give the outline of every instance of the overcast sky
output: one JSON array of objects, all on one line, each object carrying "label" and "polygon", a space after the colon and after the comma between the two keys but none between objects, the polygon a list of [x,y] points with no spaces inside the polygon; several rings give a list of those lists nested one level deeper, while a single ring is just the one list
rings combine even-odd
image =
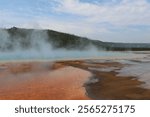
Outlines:
[{"label": "overcast sky", "polygon": [[146,42],[150,43],[150,0],[0,0],[0,27],[6,28],[14,26],[18,27],[27,28],[34,28],[51,29],[59,31],[78,35],[94,39],[103,41],[122,42]]}]

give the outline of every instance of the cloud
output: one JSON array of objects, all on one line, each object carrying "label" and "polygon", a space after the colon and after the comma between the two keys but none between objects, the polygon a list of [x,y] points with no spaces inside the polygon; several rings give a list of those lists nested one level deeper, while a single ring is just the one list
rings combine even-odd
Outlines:
[{"label": "cloud", "polygon": [[14,26],[23,28],[27,28],[44,29],[50,29],[58,31],[65,32],[78,35],[81,36],[92,38],[96,38],[94,37],[93,37],[97,32],[101,33],[103,32],[107,32],[107,29],[104,27],[98,27],[92,23],[85,22],[85,20],[84,20],[79,19],[78,21],[76,17],[76,19],[72,19],[72,17],[70,21],[70,18],[68,19],[67,20],[59,17],[55,17],[42,14],[35,15],[36,13],[36,11],[33,11],[29,9],[28,8],[27,12],[21,12],[24,14],[21,14],[17,12],[4,11],[0,11],[0,26],[3,27],[10,27]]},{"label": "cloud", "polygon": [[[0,4],[0,27],[10,27],[14,26],[26,28],[51,29],[58,31],[74,34],[81,36],[88,37],[94,39],[105,41],[130,42],[150,42],[149,38],[150,24],[150,2],[147,0],[35,0],[31,1],[31,0],[22,1],[18,0],[14,0],[14,3],[7,6],[7,4],[3,5]],[[1,0],[6,2],[10,0]]]},{"label": "cloud", "polygon": [[[97,23],[106,22],[115,25],[150,25],[150,3],[146,0],[121,0],[121,2],[114,4],[103,4],[101,3],[97,4],[82,2],[79,0],[54,0],[57,1],[58,5],[55,9],[58,12],[66,13],[71,14],[77,15],[85,17],[86,21]],[[113,0],[112,0],[111,2],[117,2]]]}]

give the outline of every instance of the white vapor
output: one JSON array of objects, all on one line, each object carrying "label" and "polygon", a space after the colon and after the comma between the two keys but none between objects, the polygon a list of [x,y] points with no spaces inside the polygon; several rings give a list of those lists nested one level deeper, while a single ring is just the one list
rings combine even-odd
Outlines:
[{"label": "white vapor", "polygon": [[[53,48],[51,43],[48,40],[48,35],[46,31],[38,31],[34,30],[29,33],[28,31],[28,35],[24,38],[25,37],[20,37],[16,35],[15,34],[15,38],[12,38],[10,34],[6,31],[2,30],[0,30],[0,60],[41,60],[58,60],[67,59],[86,58],[90,58],[106,56],[116,56],[121,55],[122,57],[122,53],[108,52],[102,50],[98,50],[93,46],[92,45],[88,46],[88,49],[84,50],[71,50],[59,48],[60,49],[55,49]],[[24,44],[25,43],[26,43],[25,48],[23,44],[22,46],[22,40]],[[13,46],[12,48],[9,46]]]}]

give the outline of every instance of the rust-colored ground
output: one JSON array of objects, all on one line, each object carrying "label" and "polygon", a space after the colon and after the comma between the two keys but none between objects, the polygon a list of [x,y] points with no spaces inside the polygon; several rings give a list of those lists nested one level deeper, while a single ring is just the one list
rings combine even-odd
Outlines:
[{"label": "rust-colored ground", "polygon": [[[27,99],[34,100],[38,99],[41,100],[75,100],[98,99],[150,99],[150,90],[139,87],[145,82],[139,82],[136,78],[132,77],[127,77],[117,76],[117,72],[115,70],[109,71],[102,71],[98,69],[105,68],[106,70],[110,68],[120,69],[123,65],[117,62],[92,62],[92,60],[88,61],[83,61],[62,61],[54,63],[48,62],[35,62],[17,63],[19,62],[13,63],[0,63],[0,99],[25,100],[29,100]],[[96,79],[97,82],[93,82],[92,79]]]},{"label": "rust-colored ground", "polygon": [[[148,89],[142,88],[141,85],[145,83],[144,82],[140,82],[137,78],[128,76],[129,77],[118,76],[116,71],[117,70],[118,70],[124,66],[120,63],[116,62],[106,62],[102,63],[96,62],[89,61],[91,62],[75,61],[68,61],[64,62],[61,62],[61,63],[84,69],[93,73],[93,78],[98,80],[98,82],[90,83],[86,84],[86,91],[88,95],[91,99],[99,99],[108,100],[106,99],[113,100],[149,100],[150,98],[150,90]],[[97,69],[102,69],[105,68],[106,70],[111,68],[115,68],[116,70],[109,71],[102,71]],[[94,68],[94,70],[88,69],[90,68]]]},{"label": "rust-colored ground", "polygon": [[79,100],[86,99],[90,99],[84,94],[86,94],[85,89],[83,85],[88,79],[91,75],[91,73],[87,71],[69,66],[59,65],[61,64],[43,63],[45,62],[37,63],[39,62],[35,63],[13,63],[1,64],[0,67],[1,68],[0,75],[0,99],[5,99],[5,100],[9,99],[14,100],[29,100],[27,99],[33,100],[37,99],[44,100],[44,99],[49,100],[55,99],[56,100],[61,100],[68,99],[72,100],[75,99]]}]

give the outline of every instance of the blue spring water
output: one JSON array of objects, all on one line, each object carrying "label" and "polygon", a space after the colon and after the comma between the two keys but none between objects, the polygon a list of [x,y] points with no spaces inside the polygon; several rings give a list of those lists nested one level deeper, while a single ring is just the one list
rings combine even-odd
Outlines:
[{"label": "blue spring water", "polygon": [[90,58],[106,57],[110,57],[125,56],[130,56],[128,55],[132,53],[126,52],[121,52],[105,51],[92,50],[84,51],[75,51],[59,50],[47,50],[43,51],[31,50],[26,51],[28,50],[25,51],[21,51],[5,52],[0,52],[0,60],[3,61],[8,60],[6,61],[13,60],[55,60],[68,59],[72,58],[71,59]]}]

